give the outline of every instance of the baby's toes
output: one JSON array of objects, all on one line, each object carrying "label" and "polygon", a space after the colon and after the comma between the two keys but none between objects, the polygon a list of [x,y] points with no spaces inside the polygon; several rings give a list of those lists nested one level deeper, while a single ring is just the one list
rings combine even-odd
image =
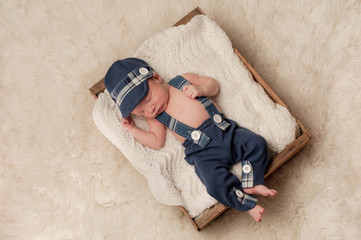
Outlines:
[{"label": "baby's toes", "polygon": [[270,196],[273,197],[277,194],[277,191],[272,189],[270,193]]}]

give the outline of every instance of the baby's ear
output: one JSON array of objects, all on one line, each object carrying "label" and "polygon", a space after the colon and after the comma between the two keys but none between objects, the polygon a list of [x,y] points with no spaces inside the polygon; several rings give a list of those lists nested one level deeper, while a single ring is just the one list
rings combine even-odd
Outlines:
[{"label": "baby's ear", "polygon": [[163,81],[159,74],[155,72],[153,74],[153,78],[159,82],[163,82]]}]

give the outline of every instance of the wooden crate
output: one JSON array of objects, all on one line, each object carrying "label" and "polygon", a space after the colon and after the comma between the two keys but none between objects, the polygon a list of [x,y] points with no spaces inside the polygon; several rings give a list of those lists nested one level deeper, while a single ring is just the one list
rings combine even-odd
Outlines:
[{"label": "wooden crate", "polygon": [[[312,136],[310,133],[294,114],[290,111],[293,116],[296,120],[300,127],[301,133],[297,138],[282,151],[276,155],[271,159],[271,163],[266,172],[265,177],[266,178],[272,173],[280,167],[302,149],[303,149],[310,140]],[[229,209],[220,203],[218,203],[212,207],[204,212],[200,217],[193,219],[183,207],[179,207],[181,210],[199,232],[201,230],[204,228],[224,212]],[[257,81],[265,90],[273,101],[285,107],[289,110],[285,103],[280,99],[277,95],[255,70],[240,53],[235,47],[234,49],[235,53],[237,54],[240,59],[246,66],[252,74],[255,81]],[[198,7],[192,11],[176,23],[174,26],[185,24],[191,20],[195,16],[201,14],[206,14]],[[105,90],[104,78],[95,84],[89,89],[92,95],[97,98],[99,94]]]}]

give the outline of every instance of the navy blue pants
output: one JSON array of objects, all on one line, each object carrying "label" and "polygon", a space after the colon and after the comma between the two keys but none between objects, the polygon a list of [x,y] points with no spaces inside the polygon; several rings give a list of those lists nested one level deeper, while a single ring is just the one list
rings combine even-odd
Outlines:
[{"label": "navy blue pants", "polygon": [[[183,143],[185,150],[185,159],[189,164],[194,165],[197,176],[206,187],[208,193],[214,198],[225,206],[234,208],[240,211],[245,211],[253,208],[256,204],[257,200],[254,196],[246,194],[243,189],[244,181],[248,181],[245,186],[250,187],[264,183],[264,176],[266,168],[268,164],[268,148],[265,139],[249,130],[239,126],[233,120],[226,119],[232,125],[223,131],[219,128],[208,118],[198,129],[208,135],[211,139],[206,148],[202,149],[199,145],[195,144],[188,140]],[[230,172],[231,166],[242,160],[242,165],[251,164],[251,170],[248,174],[242,173],[242,179],[240,180]]]}]

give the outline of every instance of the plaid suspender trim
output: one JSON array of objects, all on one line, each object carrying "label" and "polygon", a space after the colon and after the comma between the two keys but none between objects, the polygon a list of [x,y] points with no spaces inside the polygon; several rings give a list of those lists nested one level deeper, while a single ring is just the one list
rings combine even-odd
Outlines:
[{"label": "plaid suspender trim", "polygon": [[183,87],[187,85],[190,85],[189,81],[182,77],[182,76],[179,75],[169,81],[168,84],[178,89],[183,90]]},{"label": "plaid suspender trim", "polygon": [[[157,116],[156,119],[163,124],[173,131],[189,140],[203,148],[206,147],[210,140],[210,138],[204,133],[199,130],[193,128],[178,121],[169,115],[165,112],[163,112]],[[192,136],[196,131],[199,136],[199,138],[193,139]]]},{"label": "plaid suspender trim", "polygon": [[[215,105],[209,98],[205,97],[197,97],[196,99],[203,105],[211,118],[213,123],[223,130],[225,130],[231,125],[226,121],[225,121],[222,115],[218,110]],[[214,116],[219,116],[221,117],[219,122],[216,122]]]}]

